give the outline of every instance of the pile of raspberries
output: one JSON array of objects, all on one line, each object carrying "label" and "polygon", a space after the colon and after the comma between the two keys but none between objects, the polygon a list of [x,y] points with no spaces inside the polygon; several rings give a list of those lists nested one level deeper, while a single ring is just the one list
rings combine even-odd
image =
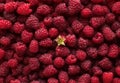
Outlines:
[{"label": "pile of raspberries", "polygon": [[120,0],[0,0],[0,83],[120,83]]}]

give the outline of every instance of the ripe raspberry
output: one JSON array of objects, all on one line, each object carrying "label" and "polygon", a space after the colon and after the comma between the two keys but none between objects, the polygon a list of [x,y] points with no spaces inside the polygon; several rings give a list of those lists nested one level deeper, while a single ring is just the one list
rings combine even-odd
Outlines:
[{"label": "ripe raspberry", "polygon": [[82,49],[85,49],[88,45],[88,40],[81,37],[78,39],[78,47]]},{"label": "ripe raspberry", "polygon": [[80,67],[76,65],[69,65],[68,70],[68,74],[71,75],[75,75],[80,73]]},{"label": "ripe raspberry", "polygon": [[39,83],[41,82],[37,81],[33,80],[35,81],[29,82],[32,83]]},{"label": "ripe raspberry", "polygon": [[50,26],[51,26],[53,22],[53,18],[50,16],[46,17],[45,17],[43,22],[44,22],[45,25],[49,27]]},{"label": "ripe raspberry", "polygon": [[106,2],[103,0],[90,0],[94,3],[97,3],[95,4]]},{"label": "ripe raspberry", "polygon": [[92,27],[97,28],[101,26],[105,23],[105,18],[103,17],[92,17],[90,21]]},{"label": "ripe raspberry", "polygon": [[56,56],[65,57],[68,55],[69,55],[70,51],[67,47],[62,46],[58,46],[57,48],[56,46]]},{"label": "ripe raspberry", "polygon": [[0,38],[0,44],[6,46],[10,44],[11,42],[10,38],[6,37],[4,37],[4,36]]},{"label": "ripe raspberry", "polygon": [[21,83],[20,80],[16,79],[15,80],[11,80],[10,83]]},{"label": "ripe raspberry", "polygon": [[68,10],[66,4],[65,3],[61,3],[57,5],[55,9],[55,12],[61,15],[63,14],[67,14]]},{"label": "ripe raspberry", "polygon": [[119,83],[120,81],[120,79],[118,78],[114,78],[113,81],[113,83]]},{"label": "ripe raspberry", "polygon": [[67,82],[70,83],[76,83],[76,80],[71,79]]},{"label": "ripe raspberry", "polygon": [[37,40],[32,40],[30,43],[29,47],[29,51],[33,53],[37,53],[39,50],[39,44]]},{"label": "ripe raspberry", "polygon": [[52,40],[49,38],[47,38],[42,40],[39,42],[39,44],[42,48],[43,47],[47,48],[52,46]]},{"label": "ripe raspberry", "polygon": [[86,73],[86,74],[81,75],[78,79],[78,83],[90,83],[90,75]]},{"label": "ripe raspberry", "polygon": [[40,15],[46,15],[50,14],[51,10],[51,8],[47,5],[44,4],[40,5],[37,9],[36,13]]},{"label": "ripe raspberry", "polygon": [[46,53],[47,54],[44,54],[39,57],[39,61],[43,63],[44,64],[52,64],[52,57],[54,57],[50,54]]},{"label": "ripe raspberry", "polygon": [[0,13],[4,11],[4,4],[2,3],[0,3]]},{"label": "ripe raspberry", "polygon": [[113,23],[115,20],[115,15],[112,13],[108,13],[107,15],[106,13],[105,19],[108,24],[111,23]]},{"label": "ripe raspberry", "polygon": [[43,73],[44,78],[45,77],[49,77],[54,76],[57,72],[56,67],[55,69],[53,65],[49,65],[47,66],[46,66],[42,73]]},{"label": "ripe raspberry", "polygon": [[24,24],[18,23],[20,22],[15,22],[15,23],[12,28],[13,31],[18,34],[22,33],[22,32],[24,29],[25,28]]},{"label": "ripe raspberry", "polygon": [[85,51],[81,50],[77,50],[76,52],[76,56],[78,60],[83,61],[85,60],[87,55]]},{"label": "ripe raspberry", "polygon": [[15,59],[10,59],[7,64],[10,68],[14,68],[17,67],[18,63],[19,62]]},{"label": "ripe raspberry", "polygon": [[90,60],[86,60],[81,63],[81,68],[86,71],[89,71],[91,69],[92,63]]},{"label": "ripe raspberry", "polygon": [[0,29],[10,29],[12,25],[12,23],[8,20],[0,20]]},{"label": "ripe raspberry", "polygon": [[93,47],[88,47],[86,51],[88,55],[89,57],[90,55],[90,57],[95,59],[97,56],[98,55],[97,51],[98,53],[97,48]]},{"label": "ripe raspberry", "polygon": [[54,60],[54,66],[57,68],[62,68],[63,67],[65,63],[64,59],[60,57],[56,57]]},{"label": "ripe raspberry", "polygon": [[0,77],[0,83],[4,83],[4,78]]},{"label": "ripe raspberry", "polygon": [[5,4],[4,7],[5,11],[9,13],[14,12],[17,8],[17,2],[9,2]]},{"label": "ripe raspberry", "polygon": [[102,31],[104,38],[108,41],[112,41],[115,37],[115,33],[109,28],[111,27],[103,27]]},{"label": "ripe raspberry", "polygon": [[119,77],[120,75],[120,66],[117,66],[115,69],[115,71]]},{"label": "ripe raspberry", "polygon": [[92,16],[92,11],[88,8],[84,8],[81,12],[81,16],[85,18],[88,18]]},{"label": "ripe raspberry", "polygon": [[9,71],[8,67],[7,66],[7,62],[6,61],[4,62],[0,65],[0,76],[2,77],[6,77],[8,75]]},{"label": "ripe raspberry", "polygon": [[103,72],[101,68],[97,66],[95,66],[92,68],[92,72],[95,76],[99,76],[102,75]]},{"label": "ripe raspberry", "polygon": [[103,72],[102,79],[103,79],[103,83],[112,83],[113,77],[113,73],[111,72]]},{"label": "ripe raspberry", "polygon": [[33,6],[38,5],[39,1],[40,0],[25,0],[29,2],[31,6]]},{"label": "ripe raspberry", "polygon": [[106,70],[110,70],[112,67],[112,62],[107,58],[105,58],[100,61],[98,63],[101,68]]},{"label": "ripe raspberry", "polygon": [[[21,15],[29,15],[32,11],[32,9],[30,9],[30,4],[24,3],[20,5],[17,9],[17,13]],[[24,10],[24,11],[23,12],[23,10]]]},{"label": "ripe raspberry", "polygon": [[2,59],[5,55],[5,51],[4,50],[0,48],[0,59]]},{"label": "ripe raspberry", "polygon": [[116,30],[116,35],[119,39],[120,37],[120,29]]},{"label": "ripe raspberry", "polygon": [[98,77],[94,76],[92,77],[91,78],[91,83],[100,83],[100,81]]},{"label": "ripe raspberry", "polygon": [[92,39],[92,41],[96,44],[101,44],[104,40],[103,34],[99,32],[97,32]]},{"label": "ripe raspberry", "polygon": [[57,79],[55,78],[49,78],[47,82],[48,83],[59,83]]},{"label": "ripe raspberry", "polygon": [[120,27],[120,22],[116,21],[112,24],[111,28],[114,32],[115,31],[119,29]]},{"label": "ripe raspberry", "polygon": [[73,31],[77,34],[79,34],[81,30],[82,30],[84,26],[83,25],[80,21],[76,20],[75,19],[72,23],[72,26],[71,24]]},{"label": "ripe raspberry", "polygon": [[98,55],[102,56],[106,56],[108,52],[109,47],[108,46],[106,43],[103,43],[100,47],[99,45],[98,51]]},{"label": "ripe raspberry", "polygon": [[17,21],[21,23],[25,23],[28,17],[26,16],[21,15],[17,17]]},{"label": "ripe raspberry", "polygon": [[58,75],[58,80],[59,78],[60,83],[68,83],[69,78],[68,73],[64,71],[60,71]]},{"label": "ripe raspberry", "polygon": [[44,39],[48,37],[48,33],[47,29],[43,28],[41,28],[35,31],[35,38],[39,40]]},{"label": "ripe raspberry", "polygon": [[65,60],[67,64],[71,65],[76,63],[77,61],[77,59],[75,55],[71,54],[67,56]]},{"label": "ripe raspberry", "polygon": [[76,45],[77,41],[76,37],[73,33],[73,35],[70,35],[70,34],[66,36],[66,44],[71,47],[74,47]]},{"label": "ripe raspberry", "polygon": [[120,15],[120,1],[116,2],[115,2],[112,7],[112,12],[114,12],[116,14]]},{"label": "ripe raspberry", "polygon": [[23,65],[17,65],[17,67],[11,69],[13,77],[14,76],[16,76],[21,74],[23,70],[21,69],[23,69]]},{"label": "ripe raspberry", "polygon": [[65,30],[67,25],[65,18],[62,16],[58,16],[53,18],[53,23],[55,27],[56,27],[61,31]]},{"label": "ripe raspberry", "polygon": [[33,34],[32,32],[27,32],[29,31],[25,30],[23,32],[22,30],[21,37],[21,38],[24,43],[28,43],[32,40]]},{"label": "ripe raspberry", "polygon": [[59,32],[58,31],[56,28],[50,28],[49,31],[49,36],[52,38],[56,38],[57,37]]}]

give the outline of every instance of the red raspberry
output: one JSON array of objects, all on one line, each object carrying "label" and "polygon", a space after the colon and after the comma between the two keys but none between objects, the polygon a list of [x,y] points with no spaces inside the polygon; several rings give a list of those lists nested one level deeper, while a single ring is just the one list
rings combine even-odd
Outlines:
[{"label": "red raspberry", "polygon": [[2,3],[0,3],[0,13],[4,11],[4,4]]},{"label": "red raspberry", "polygon": [[55,78],[49,78],[47,82],[48,83],[59,83],[57,79]]},{"label": "red raspberry", "polygon": [[116,30],[116,35],[119,39],[120,37],[120,29]]},{"label": "red raspberry", "polygon": [[93,26],[95,28],[97,28],[101,26],[105,23],[105,18],[103,17],[92,17],[90,21],[92,27]]},{"label": "red raspberry", "polygon": [[10,29],[12,25],[12,23],[10,21],[6,20],[0,20],[0,29]]},{"label": "red raspberry", "polygon": [[104,38],[108,41],[112,41],[115,37],[115,33],[109,28],[111,27],[103,27],[102,31]]},{"label": "red raspberry", "polygon": [[101,68],[97,66],[94,66],[92,69],[92,71],[95,76],[99,76],[103,74],[101,73],[103,73]]},{"label": "red raspberry", "polygon": [[92,41],[96,44],[101,44],[104,40],[103,34],[99,32],[97,32],[92,39]]},{"label": "red raspberry", "polygon": [[47,17],[45,17],[44,20],[45,21],[43,21],[46,26],[51,26],[53,22],[53,18],[49,16]]},{"label": "red raspberry", "polygon": [[75,64],[77,61],[77,59],[75,55],[71,54],[70,55],[69,54],[65,60],[67,64],[72,65],[70,64]]},{"label": "red raspberry", "polygon": [[15,11],[17,8],[17,2],[9,2],[5,4],[4,7],[5,11],[10,13]]},{"label": "red raspberry", "polygon": [[0,59],[2,59],[5,55],[5,51],[4,50],[0,48]]},{"label": "red raspberry", "polygon": [[45,54],[44,54],[39,57],[39,61],[43,63],[44,64],[52,64],[52,55],[47,53]]},{"label": "red raspberry", "polygon": [[69,78],[68,73],[64,71],[60,71],[58,75],[58,80],[59,78],[60,83],[68,83]]},{"label": "red raspberry", "polygon": [[88,74],[85,74],[81,75],[78,79],[78,83],[90,83],[90,75]]},{"label": "red raspberry", "polygon": [[46,67],[45,68],[42,73],[43,73],[44,77],[49,77],[54,76],[57,72],[56,67],[55,69],[53,65],[49,65]]},{"label": "red raspberry", "polygon": [[39,44],[37,40],[32,40],[29,46],[29,51],[33,53],[37,53],[39,50]]},{"label": "red raspberry", "polygon": [[91,77],[91,83],[100,83],[99,78],[95,76]]},{"label": "red raspberry", "polygon": [[16,76],[21,74],[22,73],[23,65],[17,65],[17,67],[11,69],[13,77],[14,76]]},{"label": "red raspberry", "polygon": [[112,24],[111,28],[114,32],[115,31],[119,29],[120,27],[120,22],[116,21]]},{"label": "red raspberry", "polygon": [[88,55],[89,57],[90,55],[90,57],[95,59],[97,57],[98,53],[96,52],[98,52],[96,48],[94,47],[88,47],[86,51]]},{"label": "red raspberry", "polygon": [[94,3],[97,3],[95,4],[106,2],[103,0],[90,0]]},{"label": "red raspberry", "polygon": [[19,62],[15,59],[10,59],[7,64],[9,67],[13,68],[17,67],[18,63]]},{"label": "red raspberry", "polygon": [[108,52],[109,47],[108,46],[106,43],[103,43],[100,47],[99,45],[98,51],[98,55],[102,56],[106,56]]},{"label": "red raspberry", "polygon": [[70,35],[70,34],[66,36],[66,44],[71,47],[74,47],[76,45],[77,41],[76,37],[73,33],[73,35]]},{"label": "red raspberry", "polygon": [[85,18],[88,18],[92,16],[92,11],[88,8],[84,8],[81,12],[81,16]]},{"label": "red raspberry", "polygon": [[70,51],[67,47],[62,46],[58,46],[57,48],[56,46],[56,56],[65,57],[68,55],[69,55]]},{"label": "red raspberry", "polygon": [[81,68],[86,71],[89,71],[91,69],[92,63],[90,60],[86,60],[81,63]]},{"label": "red raspberry", "polygon": [[62,15],[63,14],[67,14],[68,10],[66,4],[64,3],[60,3],[60,4],[56,6],[55,11],[57,13]]},{"label": "red raspberry", "polygon": [[39,83],[41,82],[37,81],[33,80],[35,81],[29,82],[32,83]]},{"label": "red raspberry", "polygon": [[41,5],[37,8],[37,9],[36,13],[40,15],[47,15],[51,12],[51,8],[47,5],[43,4]]},{"label": "red raspberry", "polygon": [[6,61],[4,62],[0,65],[0,76],[2,77],[6,77],[8,75],[9,71],[8,67],[7,66],[7,62]]},{"label": "red raspberry", "polygon": [[114,12],[116,14],[120,14],[120,1],[116,2],[115,2],[112,7],[112,12]]},{"label": "red raspberry", "polygon": [[72,79],[71,79],[67,82],[70,83],[76,83],[76,81]]},{"label": "red raspberry", "polygon": [[15,33],[19,34],[23,32],[21,31],[23,31],[25,27],[24,24],[22,24],[18,22],[17,22],[13,25],[12,29]]},{"label": "red raspberry", "polygon": [[23,69],[23,70],[22,74],[25,75],[27,75],[31,72],[30,67],[31,66],[25,66]]},{"label": "red raspberry", "polygon": [[11,80],[10,83],[21,83],[20,80],[16,79],[15,80]]},{"label": "red raspberry", "polygon": [[78,39],[78,47],[82,49],[85,49],[88,45],[88,40],[81,37]]},{"label": "red raspberry", "polygon": [[23,32],[22,30],[21,37],[21,38],[24,43],[28,43],[32,40],[33,34],[32,32],[27,32],[29,31],[25,30]]},{"label": "red raspberry", "polygon": [[47,48],[52,46],[52,40],[49,38],[45,39],[44,39],[39,42],[39,44],[42,48],[43,47]]},{"label": "red raspberry", "polygon": [[1,44],[5,46],[9,45],[11,42],[10,38],[6,37],[5,38],[4,36],[0,38],[0,44]]},{"label": "red raspberry", "polygon": [[49,31],[49,36],[52,38],[56,38],[57,37],[59,32],[58,31],[56,28],[50,28]]},{"label": "red raspberry", "polygon": [[111,23],[113,23],[115,20],[115,15],[112,13],[108,13],[107,15],[106,13],[105,19],[108,24]]},{"label": "red raspberry", "polygon": [[21,15],[17,17],[17,21],[21,23],[25,23],[28,17],[26,16]]},{"label": "red raspberry", "polygon": [[[17,13],[21,15],[29,15],[32,11],[32,9],[30,9],[30,4],[24,3],[20,5],[17,9]],[[23,10],[24,10],[24,11],[23,12]]]},{"label": "red raspberry", "polygon": [[105,58],[100,61],[98,63],[101,68],[106,70],[110,70],[112,67],[112,62],[107,58]]},{"label": "red raspberry", "polygon": [[40,0],[25,0],[29,2],[31,6],[33,6],[38,5],[39,1]]},{"label": "red raspberry", "polygon": [[60,57],[56,57],[54,60],[54,66],[57,68],[62,68],[63,67],[65,63],[64,59]]},{"label": "red raspberry", "polygon": [[62,2],[64,0],[53,0],[54,3],[57,4]]},{"label": "red raspberry", "polygon": [[29,61],[29,66],[30,70],[34,70],[39,69],[40,65],[38,58],[30,58]]},{"label": "red raspberry", "polygon": [[83,28],[83,32],[86,37],[92,37],[94,34],[94,29],[90,26],[88,25]]},{"label": "red raspberry", "polygon": [[53,23],[55,27],[56,27],[61,31],[65,30],[67,25],[65,18],[62,16],[58,16],[53,18]]},{"label": "red raspberry", "polygon": [[115,69],[115,71],[119,77],[120,75],[120,66],[117,66]]},{"label": "red raspberry", "polygon": [[84,26],[83,25],[80,21],[76,20],[75,19],[72,23],[72,26],[71,24],[73,31],[77,34],[79,34],[81,30],[82,30]]},{"label": "red raspberry", "polygon": [[87,55],[85,51],[81,50],[77,50],[76,52],[76,56],[78,60],[83,61],[85,60]]},{"label": "red raspberry", "polygon": [[41,28],[35,31],[35,38],[39,40],[44,39],[48,37],[48,33],[47,29],[43,28]]},{"label": "red raspberry", "polygon": [[68,74],[71,75],[75,75],[80,73],[80,67],[76,65],[70,65],[68,68]]},{"label": "red raspberry", "polygon": [[120,81],[120,79],[118,78],[114,78],[113,81],[113,83],[119,83]]},{"label": "red raspberry", "polygon": [[103,72],[102,79],[103,79],[103,83],[112,83],[113,77],[113,73],[111,72]]},{"label": "red raspberry", "polygon": [[0,83],[4,83],[4,78],[0,77]]}]

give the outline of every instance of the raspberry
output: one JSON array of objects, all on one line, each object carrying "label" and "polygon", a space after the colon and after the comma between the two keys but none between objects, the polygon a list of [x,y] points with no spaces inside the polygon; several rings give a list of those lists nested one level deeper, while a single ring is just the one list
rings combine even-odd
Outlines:
[{"label": "raspberry", "polygon": [[85,18],[88,18],[92,16],[92,11],[88,8],[84,8],[81,12],[81,16]]},{"label": "raspberry", "polygon": [[81,37],[78,39],[78,47],[82,49],[85,49],[88,45],[88,40]]},{"label": "raspberry", "polygon": [[118,78],[114,78],[113,81],[113,83],[119,83],[120,81],[120,79]]},{"label": "raspberry", "polygon": [[75,75],[80,73],[80,67],[76,65],[70,65],[68,68],[68,74],[71,75]]},{"label": "raspberry", "polygon": [[120,75],[120,66],[117,66],[115,69],[115,71],[119,77]]},{"label": "raspberry", "polygon": [[59,75],[58,73],[58,78],[60,82],[61,83],[67,83],[69,79],[68,73],[64,71],[60,71]]},{"label": "raspberry", "polygon": [[4,83],[4,78],[1,77],[0,79],[0,83]]},{"label": "raspberry", "polygon": [[15,80],[11,80],[10,83],[21,83],[20,80],[16,79]]},{"label": "raspberry", "polygon": [[86,60],[81,63],[81,68],[86,71],[89,71],[92,65],[92,62],[90,60]]},{"label": "raspberry", "polygon": [[97,32],[92,39],[92,41],[96,44],[101,44],[104,40],[103,34],[99,32]]},{"label": "raspberry", "polygon": [[28,43],[32,40],[33,34],[32,32],[27,32],[29,31],[25,30],[23,32],[22,30],[21,37],[21,38],[24,43]]},{"label": "raspberry", "polygon": [[29,82],[32,83],[41,83],[38,81],[31,81],[33,82]]},{"label": "raspberry", "polygon": [[43,21],[46,26],[51,26],[53,22],[53,18],[49,16],[47,17],[45,17],[44,20],[45,21]]},{"label": "raspberry", "polygon": [[98,52],[96,48],[94,47],[88,47],[86,51],[87,51],[88,56],[90,56],[92,58],[96,58],[98,54],[97,52]]},{"label": "raspberry", "polygon": [[47,66],[46,66],[42,73],[43,73],[44,77],[49,77],[54,76],[57,72],[56,67],[55,69],[53,65],[49,65]]},{"label": "raspberry", "polygon": [[86,37],[92,37],[94,34],[94,29],[90,26],[88,25],[83,28],[83,32]]},{"label": "raspberry", "polygon": [[67,47],[61,46],[57,47],[56,48],[56,56],[65,57],[68,55],[69,55],[70,51]]},{"label": "raspberry", "polygon": [[116,35],[119,39],[120,37],[120,29],[116,30]]},{"label": "raspberry", "polygon": [[59,83],[57,79],[55,78],[49,78],[47,82],[48,83]]},{"label": "raspberry", "polygon": [[48,33],[47,29],[43,28],[41,28],[35,31],[35,38],[39,40],[44,39],[48,37]]},{"label": "raspberry", "polygon": [[37,8],[37,9],[36,13],[40,15],[47,15],[51,12],[51,8],[47,5],[43,4],[41,5]]},{"label": "raspberry", "polygon": [[0,29],[10,29],[12,25],[12,23],[8,20],[0,20]]},{"label": "raspberry", "polygon": [[112,62],[107,58],[105,58],[100,61],[98,63],[101,68],[106,70],[110,70],[112,67]]},{"label": "raspberry", "polygon": [[53,0],[54,3],[57,4],[62,2],[64,0]]},{"label": "raspberry", "polygon": [[103,72],[102,79],[103,79],[103,83],[111,83],[113,79],[113,73],[111,72]]},{"label": "raspberry", "polygon": [[95,4],[106,2],[103,0],[90,0],[94,3],[97,3]]},{"label": "raspberry", "polygon": [[7,66],[7,62],[3,62],[0,66],[0,76],[5,77],[8,75],[9,71],[9,70]]},{"label": "raspberry", "polygon": [[13,68],[17,67],[18,63],[19,62],[15,59],[10,59],[7,64],[9,67]]},{"label": "raspberry", "polygon": [[66,4],[64,3],[60,3],[60,4],[56,6],[55,11],[57,13],[62,15],[63,14],[67,14],[68,10]]},{"label": "raspberry", "polygon": [[66,44],[71,47],[74,47],[76,45],[77,41],[76,36],[74,35],[70,35],[70,34],[66,36]]},{"label": "raspberry", "polygon": [[71,24],[73,31],[77,34],[79,34],[81,30],[82,30],[84,26],[83,25],[80,21],[76,20],[75,19],[72,23],[72,26]]},{"label": "raspberry", "polygon": [[65,60],[67,64],[71,65],[76,63],[77,61],[76,57],[74,56],[76,55],[71,54],[67,56]]},{"label": "raspberry", "polygon": [[25,75],[27,75],[31,72],[30,67],[31,66],[25,66],[23,69],[23,70],[22,74]]},{"label": "raspberry", "polygon": [[119,2],[115,2],[112,7],[112,12],[114,12],[114,13],[119,15],[120,13],[120,2],[118,1]]},{"label": "raspberry", "polygon": [[44,39],[39,42],[39,44],[41,47],[45,47],[45,48],[53,46],[52,45],[52,40],[49,38],[45,39]]},{"label": "raspberry", "polygon": [[23,32],[21,31],[23,31],[25,27],[24,24],[22,24],[18,22],[17,22],[13,25],[12,29],[15,33],[19,34]]},{"label": "raspberry", "polygon": [[29,61],[29,66],[30,70],[34,70],[39,69],[40,65],[39,60],[36,58],[30,58]]},{"label": "raspberry", "polygon": [[81,50],[77,50],[76,52],[76,56],[78,60],[83,61],[85,60],[87,55],[85,51]]},{"label": "raspberry", "polygon": [[120,23],[117,21],[116,21],[112,24],[111,28],[114,32],[115,31],[119,29],[120,27]]},{"label": "raspberry", "polygon": [[53,18],[53,23],[55,27],[56,27],[61,31],[65,30],[67,25],[65,18],[62,16],[58,16]]},{"label": "raspberry", "polygon": [[76,83],[76,81],[72,79],[71,79],[67,82],[70,83]]},{"label": "raspberry", "polygon": [[4,11],[4,4],[2,3],[0,3],[0,13]]},{"label": "raspberry", "polygon": [[86,74],[81,75],[78,79],[78,83],[90,83],[90,75],[86,73]]},{"label": "raspberry", "polygon": [[4,36],[0,38],[0,44],[1,44],[5,46],[9,45],[11,42],[10,38],[6,37],[5,38]]},{"label": "raspberry", "polygon": [[103,43],[103,44],[99,46],[98,51],[98,55],[102,56],[106,56],[108,52],[109,47],[108,46],[106,43]]},{"label": "raspberry", "polygon": [[100,83],[99,78],[95,76],[91,77],[91,83]]},{"label": "raspberry", "polygon": [[104,38],[108,41],[112,41],[115,37],[115,33],[109,28],[111,27],[103,27],[102,31]]},{"label": "raspberry", "polygon": [[5,55],[5,51],[4,50],[0,48],[0,59],[2,59]]},{"label": "raspberry", "polygon": [[47,53],[45,54],[44,54],[39,57],[39,61],[43,63],[44,64],[52,64],[52,55]]},{"label": "raspberry", "polygon": [[39,2],[39,0],[25,0],[29,2],[31,6],[34,6],[38,4]]},{"label": "raspberry", "polygon": [[101,68],[97,66],[94,66],[92,69],[92,71],[95,76],[99,76],[103,74],[101,73],[103,73]]},{"label": "raspberry", "polygon": [[10,13],[15,11],[17,8],[17,2],[9,2],[5,4],[4,7],[5,11]]},{"label": "raspberry", "polygon": [[37,40],[32,40],[29,46],[29,51],[33,53],[37,53],[39,50],[39,44]]},{"label": "raspberry", "polygon": [[56,57],[54,60],[54,66],[57,68],[62,68],[65,64],[65,63],[64,59],[60,57]]},{"label": "raspberry", "polygon": [[17,65],[17,67],[13,68],[12,69],[12,75],[15,76],[20,75],[22,72],[23,65]]},{"label": "raspberry", "polygon": [[21,23],[25,23],[28,17],[21,15],[17,17],[17,21]]},{"label": "raspberry", "polygon": [[49,31],[49,36],[52,38],[56,38],[57,37],[59,32],[58,31],[56,28],[50,28]]},{"label": "raspberry", "polygon": [[108,13],[107,15],[106,13],[105,19],[108,24],[111,23],[113,23],[115,20],[115,15],[112,13]]}]

